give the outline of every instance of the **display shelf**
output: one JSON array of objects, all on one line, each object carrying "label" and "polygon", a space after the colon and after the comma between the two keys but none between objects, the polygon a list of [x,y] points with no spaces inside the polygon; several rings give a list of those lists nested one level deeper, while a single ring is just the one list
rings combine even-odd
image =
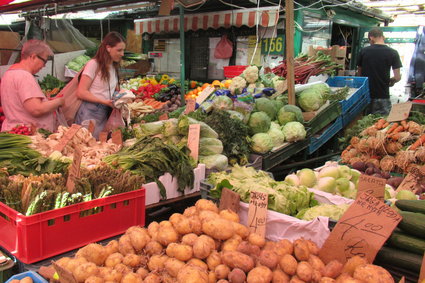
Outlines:
[{"label": "display shelf", "polygon": [[347,112],[342,114],[342,120],[343,118],[342,125],[344,127],[345,127],[357,117],[367,106],[370,102],[371,100],[369,96],[366,96],[360,101],[352,108],[348,111]]},{"label": "display shelf", "polygon": [[325,128],[323,132],[320,135],[311,137],[310,140],[309,149],[308,147],[309,155],[313,153],[329,140],[343,128],[343,120],[342,116],[339,116],[329,127]]},{"label": "display shelf", "polygon": [[367,97],[370,99],[369,85],[367,77],[356,77],[338,76],[328,78],[327,83],[330,87],[345,87],[347,86],[351,88],[358,88],[355,92],[344,100],[340,101],[341,106],[343,115],[350,111],[354,107],[358,104],[357,103],[363,100]]},{"label": "display shelf", "polygon": [[310,129],[309,130],[309,134],[312,135],[316,134],[318,132],[328,125],[337,118],[341,115],[341,106],[339,102],[338,101],[334,101],[329,104],[330,105],[318,113],[317,114],[314,118],[309,121],[304,123],[305,127]]}]

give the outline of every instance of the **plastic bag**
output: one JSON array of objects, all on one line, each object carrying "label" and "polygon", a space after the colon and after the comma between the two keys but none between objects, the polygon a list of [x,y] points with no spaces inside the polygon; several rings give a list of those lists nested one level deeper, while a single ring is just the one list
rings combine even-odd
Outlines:
[{"label": "plastic bag", "polygon": [[82,70],[58,93],[58,97],[63,96],[64,98],[64,104],[61,108],[61,112],[62,112],[68,126],[70,126],[73,124],[76,114],[80,107],[82,102],[76,95],[80,78]]},{"label": "plastic bag", "polygon": [[103,131],[110,132],[114,131],[116,129],[121,127],[125,127],[125,125],[124,121],[122,117],[121,110],[116,108],[114,108],[111,113],[107,121],[103,130]]},{"label": "plastic bag", "polygon": [[226,35],[223,35],[221,39],[218,43],[215,49],[214,56],[217,59],[226,59],[231,57],[233,52],[233,43],[228,39]]}]

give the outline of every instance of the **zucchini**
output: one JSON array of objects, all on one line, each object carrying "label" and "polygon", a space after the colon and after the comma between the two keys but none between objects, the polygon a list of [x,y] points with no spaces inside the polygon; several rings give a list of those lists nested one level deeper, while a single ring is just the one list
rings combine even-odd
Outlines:
[{"label": "zucchini", "polygon": [[412,252],[421,255],[422,257],[425,251],[425,240],[399,232],[395,231],[393,233],[388,240],[389,245],[403,250]]},{"label": "zucchini", "polygon": [[402,229],[405,233],[413,235],[423,239],[425,239],[425,214],[406,211],[400,211],[399,213],[402,217],[402,221],[398,224],[398,228]]},{"label": "zucchini", "polygon": [[384,263],[390,266],[395,266],[409,270],[415,272],[419,274],[421,268],[422,260],[422,256],[401,250],[391,247],[385,246],[380,249],[377,255],[374,263],[384,264]]},{"label": "zucchini", "polygon": [[424,213],[425,215],[425,200],[397,200],[395,203],[396,207],[400,209],[400,210],[413,212]]}]

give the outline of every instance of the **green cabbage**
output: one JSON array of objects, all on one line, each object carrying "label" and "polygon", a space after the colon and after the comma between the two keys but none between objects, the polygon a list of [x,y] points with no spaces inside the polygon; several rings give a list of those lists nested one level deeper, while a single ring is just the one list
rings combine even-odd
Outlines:
[{"label": "green cabbage", "polygon": [[289,122],[282,126],[282,130],[286,140],[289,142],[293,142],[301,140],[305,138],[306,136],[306,131],[303,125],[299,122]]},{"label": "green cabbage", "polygon": [[291,112],[295,114],[296,120],[297,121],[301,123],[305,122],[303,116],[302,111],[298,106],[292,105],[284,105],[283,108],[285,112]]},{"label": "green cabbage", "polygon": [[201,125],[200,136],[201,138],[205,137],[206,138],[218,138],[218,134],[209,126],[205,123],[201,121],[198,121],[185,115],[181,115],[178,120],[178,133],[181,135],[187,135],[189,130],[189,125],[194,124],[199,124]]},{"label": "green cabbage", "polygon": [[228,159],[225,155],[219,154],[214,154],[216,155],[203,156],[199,156],[199,163],[205,164],[207,169],[216,169],[221,171],[226,169],[228,164]]},{"label": "green cabbage", "polygon": [[256,110],[261,111],[265,113],[269,116],[271,120],[274,120],[277,112],[276,107],[273,101],[267,98],[262,97],[257,99],[256,98],[255,105]]},{"label": "green cabbage", "polygon": [[150,136],[160,134],[162,133],[164,124],[164,121],[156,121],[158,122],[154,122],[142,124],[140,126],[140,131],[142,135],[146,136]]},{"label": "green cabbage", "polygon": [[222,142],[218,139],[212,138],[201,138],[199,144],[199,154],[205,156],[217,154],[221,154],[223,151],[223,146]]},{"label": "green cabbage", "polygon": [[216,96],[213,100],[213,108],[216,109],[229,110],[233,108],[233,103],[232,99],[225,95],[221,95],[223,96]]},{"label": "green cabbage", "polygon": [[277,128],[271,128],[267,133],[270,137],[272,140],[274,147],[277,147],[283,144],[285,140],[285,137],[282,132],[280,128],[276,129]]},{"label": "green cabbage", "polygon": [[289,122],[294,121],[296,121],[296,117],[295,113],[291,112],[287,112],[283,109],[285,108],[281,108],[278,113],[278,120],[280,124],[280,125],[284,125]]},{"label": "green cabbage", "polygon": [[175,118],[171,118],[173,119],[165,120],[163,126],[162,133],[165,137],[174,136],[178,135],[178,120]]},{"label": "green cabbage", "polygon": [[322,204],[324,205],[315,206],[310,208],[306,208],[300,211],[296,216],[297,218],[308,221],[314,220],[315,218],[319,216],[323,216],[328,217],[334,220],[338,221],[344,213],[345,213],[349,206],[348,204],[336,205],[326,204]]},{"label": "green cabbage", "polygon": [[314,111],[318,110],[325,102],[321,93],[321,92],[311,88],[310,88],[301,92],[298,98],[298,103],[303,110],[307,112]]},{"label": "green cabbage", "polygon": [[252,138],[252,149],[254,152],[261,153],[266,153],[270,151],[274,146],[272,138],[266,133],[256,133]]},{"label": "green cabbage", "polygon": [[248,124],[253,134],[261,133],[265,133],[269,130],[271,122],[271,120],[269,116],[264,112],[255,112],[250,115],[250,118]]},{"label": "green cabbage", "polygon": [[237,119],[243,121],[245,117],[243,114],[237,111],[231,110],[227,110],[228,114],[229,113],[231,118],[233,119]]}]

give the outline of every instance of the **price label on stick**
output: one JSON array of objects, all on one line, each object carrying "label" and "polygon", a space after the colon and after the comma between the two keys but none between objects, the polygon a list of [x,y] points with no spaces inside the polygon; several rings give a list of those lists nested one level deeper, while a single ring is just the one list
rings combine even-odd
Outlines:
[{"label": "price label on stick", "polygon": [[196,103],[200,104],[205,101],[206,97],[207,99],[215,89],[213,86],[208,86],[198,95],[196,99]]},{"label": "price label on stick", "polygon": [[108,134],[107,132],[100,132],[99,135],[99,141],[103,143],[106,143],[107,142],[107,138]]},{"label": "price label on stick", "polygon": [[391,234],[402,218],[398,213],[380,200],[364,192],[357,197],[357,198],[337,223],[337,224],[320,250],[319,255],[322,260],[327,263],[334,259],[338,260],[343,264],[350,258],[357,255],[366,258],[368,262],[373,262],[377,253]]},{"label": "price label on stick", "polygon": [[169,119],[168,114],[169,113],[165,113],[161,115],[160,114],[159,119],[160,121],[164,120],[168,120]]},{"label": "price label on stick", "polygon": [[123,144],[123,140],[121,130],[115,130],[112,134],[111,139],[112,137],[112,142],[117,145],[121,145]]},{"label": "price label on stick", "polygon": [[198,158],[199,150],[200,130],[200,124],[193,124],[189,126],[188,141],[188,147],[191,151],[190,156],[192,156],[197,162]]},{"label": "price label on stick", "polygon": [[420,184],[423,184],[425,181],[425,176],[422,171],[417,168],[413,167],[403,180],[396,190],[398,192],[402,190],[407,190],[411,191],[415,194],[418,189],[421,190]]},{"label": "price label on stick", "polygon": [[257,233],[263,237],[265,237],[266,231],[267,212],[268,202],[268,194],[262,192],[252,191],[250,194],[250,198],[248,214],[248,226],[251,232]]},{"label": "price label on stick", "polygon": [[81,164],[82,154],[81,150],[75,147],[74,152],[73,161],[71,166],[69,170],[68,177],[66,185],[67,189],[68,192],[73,193],[75,189],[75,179],[80,177],[80,168]]},{"label": "price label on stick", "polygon": [[186,101],[186,107],[184,113],[184,114],[188,114],[194,111],[195,111],[196,103],[197,102],[193,99],[189,99],[187,100]]},{"label": "price label on stick", "polygon": [[237,193],[227,188],[223,188],[221,196],[220,201],[219,209],[222,210],[226,209],[231,210],[236,213],[240,212],[239,211],[240,205],[240,195]]},{"label": "price label on stick", "polygon": [[81,125],[79,125],[73,124],[64,134],[57,145],[53,148],[53,151],[57,151],[62,152],[62,151],[74,136],[81,128]]},{"label": "price label on stick", "polygon": [[88,131],[92,134],[94,133],[95,127],[95,126],[92,120],[90,120],[89,123],[88,127]]},{"label": "price label on stick", "polygon": [[359,195],[363,192],[365,192],[369,194],[382,201],[384,201],[384,197],[385,191],[386,180],[382,178],[362,174],[359,179],[357,195]]},{"label": "price label on stick", "polygon": [[407,102],[405,103],[393,104],[390,112],[386,120],[389,122],[401,121],[407,119],[409,116],[412,106],[412,102]]}]

